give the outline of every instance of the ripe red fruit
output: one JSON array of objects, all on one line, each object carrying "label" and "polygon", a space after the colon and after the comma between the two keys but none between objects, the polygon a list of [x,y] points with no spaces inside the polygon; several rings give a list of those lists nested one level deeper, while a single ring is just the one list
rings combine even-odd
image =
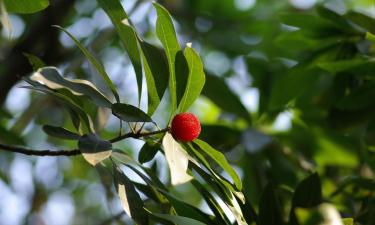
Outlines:
[{"label": "ripe red fruit", "polygon": [[177,114],[173,119],[172,121],[171,132],[174,138],[180,141],[187,142],[191,141],[197,138],[201,132],[201,128],[199,120],[194,114],[190,113],[180,113],[182,114]]}]

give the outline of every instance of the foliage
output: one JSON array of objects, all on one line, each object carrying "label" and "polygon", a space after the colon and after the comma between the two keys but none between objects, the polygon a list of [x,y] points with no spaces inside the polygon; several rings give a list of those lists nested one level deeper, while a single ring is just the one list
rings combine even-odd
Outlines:
[{"label": "foliage", "polygon": [[[32,90],[32,108],[55,107],[61,116],[57,125],[51,118],[26,111],[17,119],[13,128],[7,130],[13,116],[1,108],[0,131],[5,134],[0,139],[0,149],[10,151],[27,142],[21,134],[31,119],[42,125],[50,143],[59,146],[77,148],[87,162],[72,158],[73,169],[67,173],[73,179],[86,171],[96,171],[109,202],[115,192],[125,213],[135,224],[186,224],[291,225],[350,224],[373,225],[375,221],[374,175],[375,171],[375,104],[374,53],[375,18],[353,10],[338,12],[323,4],[317,5],[313,11],[296,11],[285,9],[285,5],[280,3],[273,6],[271,15],[259,15],[272,1],[259,1],[253,8],[241,13],[227,5],[229,1],[187,1],[185,10],[202,20],[211,21],[213,27],[201,33],[196,30],[194,21],[175,16],[192,42],[199,38],[204,50],[200,53],[188,42],[184,48],[174,20],[166,7],[156,2],[152,3],[156,16],[154,30],[147,31],[153,34],[153,39],[138,31],[118,0],[98,0],[98,7],[102,8],[112,23],[117,36],[110,37],[120,41],[119,49],[123,47],[134,71],[137,89],[136,101],[124,98],[118,84],[86,42],[77,38],[66,29],[59,26],[54,27],[67,35],[89,63],[90,76],[82,76],[82,69],[70,65],[69,70],[59,65],[48,65],[32,53],[24,53],[33,68],[32,75],[23,77],[25,88]],[[205,50],[212,48],[226,52],[228,58],[235,60],[240,56],[247,77],[252,79],[252,83],[239,85],[258,89],[259,93],[258,109],[254,112],[245,106],[241,91],[228,84],[228,80],[238,77],[238,68],[230,68],[220,74],[214,68],[204,67]],[[200,112],[199,101],[209,105],[209,114],[216,111],[218,116],[203,120],[201,138],[189,143],[177,142],[169,132],[169,122],[174,115],[190,110]],[[9,12],[33,13],[48,6],[49,1],[39,1],[32,7],[26,7],[29,2],[19,5],[12,1],[0,1]],[[277,118],[287,111],[292,116],[290,129],[281,131],[272,130],[272,126]],[[138,157],[124,144],[130,138],[142,140],[141,147],[136,149]],[[147,103],[142,105],[142,85],[144,77],[146,87]],[[168,179],[160,179],[163,170],[160,166],[169,168]],[[111,117],[119,127],[119,131],[107,126]],[[261,41],[251,44],[246,43],[253,36],[260,36]],[[216,16],[201,13],[216,8]],[[205,210],[197,204],[203,202],[209,210]],[[1,174],[1,178],[6,184],[6,175]],[[227,26],[232,23],[237,24],[232,29]],[[85,180],[94,179],[82,174]],[[283,13],[275,13],[281,8]],[[74,77],[66,72],[73,72]]]}]

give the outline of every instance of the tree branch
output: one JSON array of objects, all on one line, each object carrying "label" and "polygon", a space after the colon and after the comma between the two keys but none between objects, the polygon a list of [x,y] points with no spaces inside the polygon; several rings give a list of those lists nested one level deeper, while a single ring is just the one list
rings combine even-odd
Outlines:
[{"label": "tree branch", "polygon": [[[0,150],[10,152],[18,153],[26,155],[39,156],[74,156],[82,154],[80,153],[82,152],[78,149],[68,150],[37,150],[20,147],[7,145],[3,144],[0,144]],[[142,132],[134,133],[130,132],[125,134],[109,140],[112,143],[118,142],[125,139],[129,138],[133,138],[138,139],[144,137],[162,133],[169,131],[169,127],[161,130],[141,133]]]},{"label": "tree branch", "polygon": [[133,138],[138,139],[142,137],[149,136],[162,133],[165,133],[169,131],[169,128],[167,128],[160,130],[156,131],[141,133],[142,132],[134,133],[130,132],[119,136],[110,140],[108,140],[112,143],[114,143],[122,140],[128,138]]},{"label": "tree branch", "polygon": [[36,150],[25,148],[13,146],[8,145],[0,144],[0,149],[4,151],[19,153],[27,155],[42,156],[71,156],[80,155],[81,153],[81,151],[77,149],[71,150],[60,150],[56,151],[48,150]]}]

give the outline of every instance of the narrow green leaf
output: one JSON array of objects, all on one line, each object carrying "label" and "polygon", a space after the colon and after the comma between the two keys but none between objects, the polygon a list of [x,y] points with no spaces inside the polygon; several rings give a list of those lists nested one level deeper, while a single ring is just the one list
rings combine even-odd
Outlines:
[{"label": "narrow green leaf", "polygon": [[141,55],[138,46],[137,35],[133,27],[129,24],[128,17],[121,4],[119,0],[98,0],[100,7],[104,10],[111,20],[119,36],[121,41],[125,48],[133,65],[136,76],[138,88],[138,96],[140,101],[141,97],[142,85],[142,72]]},{"label": "narrow green leaf", "polygon": [[206,74],[206,82],[203,90],[203,94],[207,97],[219,107],[224,111],[234,114],[246,120],[248,124],[251,124],[251,118],[249,113],[236,94],[231,91],[223,79],[214,75]]},{"label": "narrow green leaf", "polygon": [[139,153],[138,158],[139,163],[145,163],[151,161],[155,156],[159,150],[160,149],[160,145],[156,144],[152,144],[148,142],[146,142],[141,149]]},{"label": "narrow green leaf", "polygon": [[368,31],[372,33],[375,33],[375,19],[362,13],[351,11],[344,16],[353,22],[354,23],[360,26]]},{"label": "narrow green leaf", "polygon": [[179,107],[179,112],[186,112],[189,108],[199,96],[204,86],[205,80],[205,75],[202,62],[197,52],[192,48],[188,45],[185,49],[184,53],[188,64],[189,69],[189,73],[187,82],[185,90],[181,101]]},{"label": "narrow green leaf", "polygon": [[112,144],[109,142],[101,139],[98,135],[92,133],[90,134],[84,135],[80,137],[78,143],[78,147],[81,151],[83,156],[90,164],[94,166],[97,164],[110,156],[112,152]]},{"label": "narrow green leaf", "polygon": [[29,78],[32,80],[37,81],[47,86],[52,89],[60,89],[67,88],[71,90],[73,94],[78,95],[84,95],[90,98],[97,105],[102,107],[106,107],[110,108],[112,104],[92,83],[86,80],[78,80],[80,79],[73,80],[69,80],[62,77],[59,73],[56,68],[52,67],[45,67],[40,69]]},{"label": "narrow green leaf", "polygon": [[161,190],[160,190],[162,194],[166,197],[176,211],[178,215],[194,219],[198,221],[200,221],[208,225],[213,225],[214,223],[213,222],[208,215],[204,213],[199,209],[185,202],[178,199],[172,195],[165,191]]},{"label": "narrow green leaf", "polygon": [[156,33],[159,39],[164,47],[165,48],[168,60],[170,76],[169,79],[169,87],[171,99],[172,111],[173,115],[177,107],[177,97],[176,93],[177,89],[176,85],[175,64],[176,55],[180,48],[175,31],[171,17],[167,10],[156,2],[152,2],[156,10],[157,14],[156,29]]},{"label": "narrow green leaf", "polygon": [[139,39],[139,43],[142,50],[142,56],[145,73],[148,92],[148,114],[151,116],[155,111],[159,105],[161,100],[168,85],[168,80],[169,76],[168,65],[167,57],[164,50],[158,48],[144,41],[140,40]]},{"label": "narrow green leaf", "polygon": [[318,63],[317,66],[331,73],[335,74],[341,72],[357,72],[359,71],[365,73],[370,73],[368,72],[374,69],[375,69],[375,61],[371,59],[363,58],[352,58],[354,59],[343,60],[339,60],[331,62],[326,62]]},{"label": "narrow green leaf", "polygon": [[36,71],[41,68],[46,66],[46,65],[41,59],[34,55],[27,53],[23,53],[23,54],[28,60],[30,64],[33,68],[34,71]]},{"label": "narrow green leaf", "polygon": [[237,189],[240,190],[242,189],[242,183],[240,178],[235,171],[230,165],[227,161],[224,155],[220,152],[211,147],[209,144],[201,140],[198,139],[193,142],[198,145],[200,149],[206,153],[209,156],[220,166],[228,173],[233,180],[234,183]]},{"label": "narrow green leaf", "polygon": [[282,219],[282,214],[280,204],[275,192],[274,188],[271,182],[264,189],[260,200],[259,207],[259,225],[265,225],[276,224],[280,225],[284,224],[283,220]]},{"label": "narrow green leaf", "polygon": [[75,133],[65,129],[66,128],[52,126],[48,125],[44,125],[43,127],[43,131],[47,134],[54,137],[71,140],[78,140],[80,137],[81,136]]},{"label": "narrow green leaf", "polygon": [[121,171],[117,168],[114,169],[114,174],[115,186],[119,196],[122,206],[124,210],[137,224],[142,225],[148,225],[148,216],[145,210],[144,211],[144,206],[143,202],[135,188],[135,187],[131,180]]},{"label": "narrow green leaf", "polygon": [[118,103],[120,100],[115,86],[109,77],[105,70],[104,66],[87,50],[72,34],[65,29],[59,26],[55,26],[67,34],[73,41],[76,45],[82,52],[88,60],[96,69],[103,79],[112,92]]},{"label": "narrow green leaf", "polygon": [[49,5],[49,1],[47,0],[3,0],[5,3],[6,7],[9,12],[17,13],[21,13],[25,14],[34,13],[40,11],[44,9]]},{"label": "narrow green leaf", "polygon": [[185,56],[182,50],[179,50],[176,55],[175,60],[175,65],[176,85],[176,98],[177,106],[179,105],[185,93],[189,76],[189,66]]},{"label": "narrow green leaf", "polygon": [[152,122],[152,118],[140,109],[134,106],[127,104],[120,103],[116,103],[112,105],[112,113],[119,118],[124,121],[129,122]]},{"label": "narrow green leaf", "polygon": [[181,216],[173,215],[166,214],[152,213],[153,216],[158,218],[161,219],[166,220],[179,225],[206,225],[206,224],[196,220],[189,218]]},{"label": "narrow green leaf", "polygon": [[201,195],[205,200],[207,204],[211,210],[214,214],[217,221],[217,224],[228,224],[226,225],[232,224],[228,218],[227,217],[224,211],[217,201],[216,200],[211,194],[202,184],[195,180],[193,180],[192,183],[197,190],[197,191],[201,193]]}]

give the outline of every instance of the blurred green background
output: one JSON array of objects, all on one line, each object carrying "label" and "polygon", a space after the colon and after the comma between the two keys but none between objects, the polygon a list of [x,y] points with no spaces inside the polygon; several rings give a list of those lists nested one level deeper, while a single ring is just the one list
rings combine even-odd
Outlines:
[{"label": "blurred green background", "polygon": [[[173,17],[181,46],[191,42],[202,58],[208,77],[202,94],[190,110],[198,115],[202,123],[202,132],[200,137],[224,153],[243,180],[245,193],[256,207],[263,188],[269,180],[278,185],[282,203],[290,207],[291,192],[299,181],[315,170],[321,175],[324,198],[337,206],[343,216],[354,217],[364,225],[375,225],[374,173],[375,169],[375,78],[374,44],[375,24],[375,2],[370,0],[167,0],[159,2],[168,9]],[[48,138],[40,128],[44,124],[71,126],[65,111],[59,103],[49,97],[21,88],[25,84],[19,79],[31,73],[32,69],[23,53],[35,54],[49,65],[57,66],[66,76],[92,80],[103,92],[108,92],[100,80],[95,80],[95,71],[66,35],[50,25],[56,24],[66,28],[86,45],[103,63],[108,73],[116,84],[124,102],[137,105],[137,91],[134,70],[107,16],[94,0],[51,0],[49,8],[34,14],[9,14],[13,29],[12,34],[2,27],[0,39],[0,143],[23,145],[38,149],[63,149],[76,147],[74,142]],[[99,224],[122,209],[108,182],[79,157],[32,157],[0,152],[0,225],[30,224],[38,225]],[[148,0],[127,0],[122,2],[138,32],[147,40],[158,45],[155,30],[156,13]],[[206,210],[190,184],[174,188],[175,195]],[[104,127],[102,136],[114,137],[118,128],[118,121],[104,113],[95,125]],[[168,100],[164,98],[154,117],[160,127],[165,127],[169,114]],[[143,141],[128,140],[117,145],[136,157]],[[167,182],[169,174],[163,158],[159,153],[156,158],[161,180]],[[146,108],[147,92],[144,87],[141,107]],[[130,224],[127,216],[112,224]]]}]

